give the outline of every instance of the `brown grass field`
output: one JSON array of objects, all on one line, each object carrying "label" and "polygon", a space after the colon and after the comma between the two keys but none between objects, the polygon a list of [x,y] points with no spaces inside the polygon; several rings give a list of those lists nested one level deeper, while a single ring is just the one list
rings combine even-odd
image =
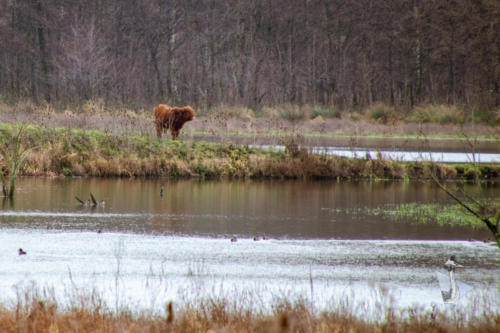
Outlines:
[{"label": "brown grass field", "polygon": [[[338,117],[314,116],[312,107],[283,106],[275,108],[265,108],[257,117],[253,111],[243,108],[221,106],[210,110],[195,110],[196,118],[187,125],[183,132],[187,136],[197,133],[205,133],[219,136],[232,134],[259,135],[271,136],[298,133],[304,135],[349,136],[390,136],[407,137],[411,136],[446,137],[466,137],[500,138],[500,116],[490,121],[478,121],[474,122],[462,117],[461,111],[453,107],[438,106],[425,109],[417,108],[410,114],[404,112],[399,116],[390,116],[396,111],[384,106],[381,112],[376,107],[361,112],[339,113]],[[119,134],[154,135],[152,108],[146,109],[131,110],[124,108],[107,108],[102,101],[91,101],[74,110],[57,111],[49,105],[37,106],[29,102],[20,102],[14,105],[7,105],[0,102],[0,122],[37,124],[42,126],[87,129],[92,129]],[[438,117],[451,114],[456,117],[448,117],[449,121],[444,122]],[[389,114],[381,119],[377,116],[378,112]],[[287,114],[297,112],[300,116],[292,117]],[[427,117],[416,117],[423,112]],[[458,117],[464,121],[454,120]],[[282,110],[292,110],[287,113]]]},{"label": "brown grass field", "polygon": [[71,305],[61,306],[48,294],[35,289],[18,294],[18,301],[9,306],[0,304],[0,332],[123,332],[286,332],[498,332],[500,328],[500,312],[493,307],[474,315],[465,310],[456,310],[451,306],[446,313],[434,307],[432,309],[412,308],[404,310],[396,310],[389,304],[381,304],[375,321],[355,314],[353,307],[347,298],[334,309],[326,311],[315,311],[309,301],[300,299],[293,301],[285,299],[278,300],[273,304],[270,312],[249,309],[225,298],[201,298],[197,301],[181,305],[166,301],[160,312],[155,314],[150,311],[137,312],[127,307],[121,307],[117,312],[112,310],[94,293],[84,296],[73,296]]}]

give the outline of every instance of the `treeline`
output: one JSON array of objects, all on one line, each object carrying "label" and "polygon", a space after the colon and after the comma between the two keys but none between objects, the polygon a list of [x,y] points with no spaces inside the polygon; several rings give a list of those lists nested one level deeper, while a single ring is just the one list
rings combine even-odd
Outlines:
[{"label": "treeline", "polygon": [[0,93],[3,98],[28,98],[38,102],[48,101],[55,104],[78,104],[90,99],[102,98],[107,102],[134,105],[164,102],[208,107],[222,104],[255,107],[285,103],[333,105],[343,109],[362,107],[377,102],[406,107],[422,103],[448,103],[474,106],[490,110],[500,106],[500,0],[243,0],[226,1],[222,0],[97,0],[77,1],[55,0],[0,0]]}]

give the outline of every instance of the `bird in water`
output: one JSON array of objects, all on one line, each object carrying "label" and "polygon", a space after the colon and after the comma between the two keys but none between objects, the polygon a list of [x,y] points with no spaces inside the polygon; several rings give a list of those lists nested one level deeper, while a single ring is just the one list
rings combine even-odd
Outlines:
[{"label": "bird in water", "polygon": [[235,237],[233,237],[229,240],[232,242],[237,242],[237,238]]},{"label": "bird in water", "polygon": [[79,202],[82,207],[94,207],[92,208],[99,207],[104,207],[105,205],[105,201],[103,200],[99,200],[101,201],[96,200],[93,194],[91,192],[90,195],[90,199],[89,199],[85,201],[76,196],[75,195],[75,199]]},{"label": "bird in water", "polygon": [[455,269],[458,268],[464,267],[464,266],[457,264],[455,260],[455,256],[453,254],[446,262],[443,267],[448,270],[449,274],[450,285],[450,289],[447,291],[441,291],[443,300],[446,303],[454,303],[459,300],[460,294],[459,289],[457,283],[455,279]]},{"label": "bird in water", "polygon": [[75,195],[75,199],[79,202],[81,206],[85,207],[90,206],[90,200],[83,201],[83,200],[76,196]]},{"label": "bird in water", "polygon": [[160,192],[160,197],[163,197],[163,187],[161,187]]},{"label": "bird in water", "polygon": [[90,195],[92,202],[92,206],[95,207],[104,207],[105,205],[105,201],[103,201],[105,200],[97,201],[94,196],[90,191]]},{"label": "bird in water", "polygon": [[21,255],[25,255],[28,253],[26,252],[21,248],[18,249],[18,254]]}]

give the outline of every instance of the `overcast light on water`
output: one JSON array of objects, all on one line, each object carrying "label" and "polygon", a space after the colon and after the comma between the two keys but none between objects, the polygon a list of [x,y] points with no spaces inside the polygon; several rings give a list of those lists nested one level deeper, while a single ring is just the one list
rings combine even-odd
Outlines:
[{"label": "overcast light on water", "polygon": [[[450,254],[454,254],[465,267],[456,273],[457,279],[467,285],[460,302],[466,307],[471,298],[497,296],[500,272],[496,247],[482,241],[488,236],[487,232],[463,227],[443,227],[432,223],[423,225],[361,214],[347,214],[340,208],[375,207],[385,203],[448,201],[430,184],[340,184],[324,182],[220,182],[76,179],[72,180],[22,179],[19,184],[19,195],[13,205],[5,204],[0,212],[0,301],[9,303],[15,301],[17,289],[30,288],[33,282],[39,287],[47,287],[62,300],[76,290],[80,292],[94,290],[110,305],[120,304],[156,311],[170,300],[185,302],[203,297],[225,297],[250,302],[246,306],[265,308],[281,297],[301,297],[310,301],[319,309],[332,307],[346,298],[369,309],[391,302],[400,307],[442,305],[438,272],[446,273],[442,266]],[[91,191],[99,199],[106,199],[106,207],[93,209],[78,206],[75,196],[86,198]],[[498,187],[486,190],[486,195],[498,194]],[[17,249],[22,247],[28,255],[18,256]],[[158,195],[160,188],[164,188],[163,196]]]},{"label": "overcast light on water", "polygon": [[[420,161],[431,161],[441,163],[470,163],[474,162],[481,163],[500,163],[500,154],[496,153],[480,153],[444,151],[439,152],[425,151],[384,150],[368,149],[351,149],[347,147],[309,147],[312,153],[341,156],[351,158],[367,158],[365,157],[376,158],[381,157],[389,160],[409,162]],[[278,145],[264,145],[258,147],[265,148],[271,148],[280,150],[284,150],[286,146]]]}]

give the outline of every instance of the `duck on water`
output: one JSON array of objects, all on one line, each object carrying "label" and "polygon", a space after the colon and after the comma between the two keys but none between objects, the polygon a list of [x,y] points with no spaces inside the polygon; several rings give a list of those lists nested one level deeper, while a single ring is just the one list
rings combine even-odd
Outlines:
[{"label": "duck on water", "polygon": [[105,201],[103,200],[99,200],[101,201],[96,200],[93,194],[90,191],[90,199],[89,199],[85,201],[76,196],[75,195],[75,199],[79,202],[81,206],[86,207],[104,207],[105,205]]}]

